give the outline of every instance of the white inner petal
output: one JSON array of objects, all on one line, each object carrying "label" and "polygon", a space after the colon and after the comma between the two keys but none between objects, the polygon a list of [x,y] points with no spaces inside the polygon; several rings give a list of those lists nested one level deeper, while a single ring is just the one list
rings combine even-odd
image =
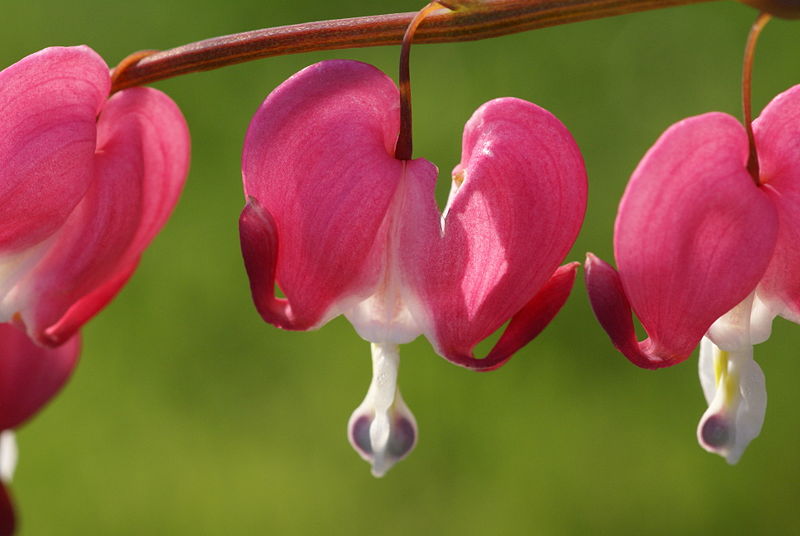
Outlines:
[{"label": "white inner petal", "polygon": [[714,363],[715,353],[718,349],[708,337],[703,337],[701,341],[698,365],[700,380],[706,402],[710,405],[714,397],[717,389],[716,382],[716,376],[714,370]]},{"label": "white inner petal", "polygon": [[7,484],[11,483],[18,459],[18,448],[13,430],[5,430],[0,433],[0,479],[3,483]]},{"label": "white inner petal", "polygon": [[370,296],[346,309],[343,313],[361,337],[373,343],[385,343],[404,344],[412,341],[423,332],[419,315],[414,315],[410,306],[415,299],[412,292],[405,288],[400,271],[401,261],[400,241],[398,236],[406,211],[404,205],[407,201],[407,177],[404,173],[382,226],[382,231],[385,235],[385,243],[381,277]]},{"label": "white inner petal", "polygon": [[759,344],[766,341],[770,337],[773,319],[778,315],[778,311],[762,300],[757,293],[753,301],[750,326],[750,333],[752,344]]},{"label": "white inner petal", "polygon": [[700,421],[698,428],[698,440],[705,450],[721,455],[731,464],[737,463],[747,446],[761,431],[766,409],[766,390],[763,372],[753,358],[752,345],[734,352],[722,350],[705,337],[701,346],[700,373],[701,383],[709,406]]},{"label": "white inner petal", "polygon": [[707,335],[713,342],[717,346],[726,351],[737,351],[752,345],[750,335],[750,322],[754,293],[751,293],[746,299],[715,321],[709,329]]},{"label": "white inner petal", "polygon": [[413,341],[422,332],[415,318],[410,311],[406,303],[401,285],[393,270],[387,270],[384,279],[375,293],[368,298],[356,304],[344,313],[358,334],[366,340],[372,342],[383,341],[396,344],[403,344]]},{"label": "white inner petal", "polygon": [[698,428],[698,440],[705,450],[721,455],[731,464],[737,463],[749,443],[760,434],[765,414],[767,398],[763,372],[753,358],[753,345],[763,342],[769,337],[772,319],[776,316],[773,310],[753,292],[742,302],[716,321],[701,342],[699,373],[704,394],[709,406],[700,421]]},{"label": "white inner petal", "polygon": [[370,427],[370,440],[377,459],[379,453],[385,450],[388,441],[390,429],[389,410],[394,401],[397,388],[397,378],[399,363],[399,350],[396,344],[376,344],[371,345],[373,368],[373,376],[370,388],[372,392],[372,405],[374,413],[374,419]]},{"label": "white inner petal", "polygon": [[372,352],[373,372],[371,384],[364,400],[351,416],[348,425],[348,433],[351,443],[359,454],[372,465],[372,474],[377,477],[381,477],[396,463],[410,453],[416,443],[417,431],[416,420],[404,401],[397,385],[397,379],[399,364],[399,350],[396,344],[372,344]]}]

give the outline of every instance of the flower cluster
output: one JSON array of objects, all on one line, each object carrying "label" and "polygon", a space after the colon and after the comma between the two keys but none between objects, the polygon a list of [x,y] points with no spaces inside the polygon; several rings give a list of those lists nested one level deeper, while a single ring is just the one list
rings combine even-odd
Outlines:
[{"label": "flower cluster", "polygon": [[[543,330],[561,309],[572,288],[579,263],[563,264],[579,232],[588,200],[586,169],[577,144],[563,124],[545,109],[516,98],[497,98],[478,107],[463,130],[461,161],[452,169],[450,197],[441,212],[433,194],[439,170],[427,160],[411,158],[408,78],[399,87],[381,71],[361,62],[338,60],[318,63],[300,71],[269,94],[253,118],[243,144],[242,173],[246,203],[239,220],[242,253],[256,309],[265,321],[286,330],[315,330],[341,314],[371,347],[373,374],[366,396],[348,420],[348,439],[378,477],[407,455],[417,443],[417,423],[398,388],[399,346],[424,335],[436,353],[457,365],[482,372],[497,369]],[[711,113],[682,120],[664,133],[636,168],[620,204],[613,237],[617,270],[590,253],[585,264],[586,285],[593,310],[615,346],[637,366],[653,369],[681,363],[700,345],[699,375],[709,406],[697,429],[701,446],[735,463],[761,428],[766,408],[765,377],[753,359],[753,346],[767,339],[776,315],[800,324],[800,85],[776,97],[750,127],[725,114]],[[78,361],[80,328],[120,292],[177,202],[189,169],[189,132],[180,110],[165,94],[150,88],[132,88],[113,93],[111,71],[89,47],[46,48],[0,72],[0,369],[0,535],[13,533],[15,520],[7,485],[17,457],[12,431],[36,413],[64,384]],[[486,357],[475,357],[475,346],[500,329],[501,335]],[[631,313],[637,316],[649,338],[638,341]],[[778,9],[794,13],[795,7],[777,1]]]},{"label": "flower cluster", "polygon": [[[373,379],[365,400],[350,419],[349,437],[356,450],[371,463],[377,476],[410,451],[416,440],[415,421],[397,389],[398,346],[424,334],[439,354],[456,364],[478,370],[496,369],[544,328],[566,300],[573,283],[576,263],[559,268],[578,233],[587,201],[585,168],[576,144],[564,126],[548,112],[528,102],[511,98],[493,100],[479,108],[464,128],[462,161],[454,168],[451,195],[442,214],[433,198],[437,169],[425,160],[398,160],[392,155],[399,131],[398,90],[389,78],[370,65],[349,61],[327,61],[305,68],[276,89],[258,110],[247,133],[243,155],[243,179],[248,202],[240,219],[242,249],[256,305],[264,320],[286,329],[313,329],[343,313],[361,337],[372,343]],[[505,332],[486,358],[475,359],[472,348],[510,320]],[[287,299],[275,298],[276,281]]]},{"label": "flower cluster", "polygon": [[5,163],[0,171],[0,218],[4,222],[0,235],[0,321],[16,323],[40,344],[55,346],[66,341],[119,291],[134,270],[142,251],[165,222],[180,193],[188,168],[189,146],[188,129],[177,106],[161,92],[147,88],[133,88],[109,97],[110,76],[108,67],[98,55],[86,47],[45,49],[0,72],[0,109],[4,110],[0,131],[0,158]]},{"label": "flower cluster", "polygon": [[[180,194],[189,166],[189,131],[177,106],[164,93],[148,88],[134,88],[109,96],[111,81],[108,65],[88,47],[48,48],[28,57],[0,72],[0,161],[0,301],[0,430],[4,435],[32,416],[65,382],[76,362],[79,349],[78,330],[116,295],[131,276],[144,249],[166,221]],[[15,454],[13,441],[0,441],[0,473],[8,479]],[[0,516],[0,534],[13,532],[13,512],[4,490]]]},{"label": "flower cluster", "polygon": [[[767,400],[763,374],[753,359],[752,346],[769,338],[773,317],[780,315],[794,322],[800,321],[800,147],[800,86],[796,86],[775,98],[752,125],[760,172],[754,178],[748,170],[748,137],[742,124],[726,114],[712,113],[686,119],[668,129],[646,155],[632,176],[621,202],[615,226],[614,243],[618,272],[591,254],[586,263],[586,284],[593,309],[616,347],[635,364],[648,369],[669,366],[687,359],[701,340],[700,373],[703,389],[710,406],[699,425],[698,438],[703,447],[724,456],[730,463],[736,463],[749,442],[760,432]],[[646,341],[637,342],[631,315],[632,307],[648,335]]]}]

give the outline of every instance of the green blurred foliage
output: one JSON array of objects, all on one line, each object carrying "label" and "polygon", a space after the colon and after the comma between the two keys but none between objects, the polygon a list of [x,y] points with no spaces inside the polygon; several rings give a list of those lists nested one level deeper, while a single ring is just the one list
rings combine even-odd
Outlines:
[{"label": "green blurred foliage", "polygon": [[[252,306],[239,252],[236,222],[243,204],[238,160],[249,119],[268,92],[301,67],[326,58],[352,58],[372,63],[394,76],[399,49],[384,47],[273,58],[157,83],[182,107],[193,134],[193,160],[185,193],[170,222],[145,255],[135,277],[115,301],[85,328],[83,360],[67,389],[19,434],[21,457],[13,489],[22,516],[22,535],[291,534],[796,534],[800,531],[795,502],[800,495],[800,464],[790,456],[800,447],[798,420],[800,328],[778,320],[771,340],[755,349],[768,381],[770,401],[764,430],[736,468],[699,449],[694,428],[705,407],[696,372],[696,357],[673,369],[651,372],[636,369],[614,350],[592,316],[581,281],[554,324],[499,371],[481,375],[457,368],[436,356],[424,339],[403,347],[400,386],[421,427],[417,451],[378,481],[345,441],[346,420],[366,392],[370,376],[369,348],[341,318],[313,333],[284,333],[263,323]],[[717,110],[739,115],[740,62],[745,36],[756,12],[734,2],[713,2],[546,29],[479,42],[416,47],[413,53],[415,152],[441,166],[444,197],[449,170],[459,159],[461,128],[474,109],[489,98],[511,95],[531,100],[551,110],[570,128],[584,153],[590,179],[589,206],[584,228],[568,260],[581,260],[587,249],[612,259],[612,228],[618,199],[641,155],[668,125],[686,116]],[[48,45],[89,44],[113,65],[133,50],[170,47],[218,35],[299,22],[416,9],[421,5],[407,0],[368,3],[345,0],[330,2],[163,0],[67,2],[5,2],[0,64],[5,65]],[[777,20],[768,26],[759,45],[754,80],[754,110],[760,110],[774,95],[800,81],[799,24]]]}]

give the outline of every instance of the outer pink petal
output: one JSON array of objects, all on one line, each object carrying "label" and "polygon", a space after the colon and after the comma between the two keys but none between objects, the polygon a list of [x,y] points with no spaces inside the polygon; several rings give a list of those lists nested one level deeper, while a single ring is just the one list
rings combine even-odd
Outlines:
[{"label": "outer pink petal", "polygon": [[59,391],[71,374],[77,362],[80,348],[80,341],[77,335],[58,348],[52,349],[37,346],[20,330],[9,324],[0,324],[0,430],[15,428],[32,416]]},{"label": "outer pink petal", "polygon": [[117,294],[132,276],[138,263],[138,257],[129,263],[120,262],[117,271],[95,289],[76,301],[58,321],[47,328],[39,337],[39,341],[50,346],[56,346],[75,334],[81,327],[108,304]]},{"label": "outer pink petal", "polygon": [[[774,208],[746,171],[747,141],[743,127],[731,117],[717,112],[682,120],[668,129],[650,150],[635,171],[621,202],[615,228],[615,250],[622,290],[650,336],[639,348],[660,366],[677,363],[688,356],[712,323],[751,293],[765,269],[774,248],[777,230],[777,216]],[[617,347],[630,346],[632,341],[614,340]],[[603,294],[620,290],[612,285]],[[617,320],[600,318],[603,324]],[[613,339],[618,331],[608,330]]]},{"label": "outer pink petal", "polygon": [[0,482],[0,536],[12,536],[16,530],[16,519],[13,501],[7,488]]},{"label": "outer pink petal", "polygon": [[110,84],[108,68],[102,59],[87,46],[66,48],[48,48],[25,58],[0,73],[0,162],[0,253],[15,252],[35,244],[54,232],[66,219],[85,193],[93,177],[97,114],[108,95]]},{"label": "outer pink petal", "polygon": [[[491,101],[477,110],[465,127],[462,162],[456,169],[463,174],[463,183],[451,199],[442,231],[439,213],[433,198],[432,184],[414,183],[408,203],[417,213],[401,231],[403,237],[404,267],[409,286],[417,292],[422,310],[429,320],[430,328],[426,333],[440,354],[459,364],[478,368],[493,367],[472,359],[473,347],[526,307],[543,288],[569,250],[582,223],[586,199],[586,177],[584,164],[577,146],[566,128],[550,112],[519,99],[505,98]],[[494,353],[492,360],[504,361],[507,357]],[[514,351],[507,338],[501,347]]]},{"label": "outer pink petal", "polygon": [[761,299],[772,304],[775,312],[799,324],[800,321],[800,84],[777,96],[764,110],[761,115],[753,124],[759,158],[761,181],[768,196],[776,206],[779,218],[779,233],[773,257],[758,289]]},{"label": "outer pink petal", "polygon": [[[274,312],[264,316],[266,320],[289,329],[313,328],[370,294],[383,270],[385,241],[379,238],[381,227],[403,171],[403,164],[391,155],[398,131],[398,92],[392,81],[374,67],[354,61],[327,61],[310,66],[289,79],[269,95],[251,122],[245,141],[242,164],[245,193],[253,206],[260,206],[258,219],[246,208],[240,221],[244,256],[256,302],[263,315],[268,308]],[[275,300],[273,272],[288,301]],[[260,246],[254,237],[271,237]]]},{"label": "outer pink petal", "polygon": [[116,94],[107,104],[98,124],[98,150],[96,160],[96,180],[81,203],[70,217],[43,258],[23,283],[22,319],[33,337],[46,344],[61,344],[112,298],[132,273],[141,254],[168,217],[177,200],[186,176],[189,153],[188,129],[178,107],[161,92],[147,88],[136,88]]},{"label": "outer pink petal", "polygon": [[573,286],[577,267],[579,263],[575,262],[559,267],[538,293],[514,315],[500,338],[485,358],[477,359],[469,355],[459,354],[452,354],[447,358],[456,364],[481,372],[494,370],[505,364],[512,356],[516,352],[541,333],[560,310],[566,301]]},{"label": "outer pink petal", "polygon": [[669,366],[678,362],[668,358],[664,358],[659,355],[652,355],[648,353],[649,346],[642,344],[638,342],[631,314],[631,308],[624,291],[618,272],[612,267],[591,253],[587,253],[584,272],[588,296],[594,313],[603,328],[608,334],[616,348],[627,357],[634,364],[643,368],[654,369]]},{"label": "outer pink petal", "polygon": [[239,223],[241,249],[250,284],[252,296],[257,310],[264,320],[282,329],[305,329],[305,326],[298,326],[292,317],[287,300],[275,298],[275,279],[278,255],[278,236],[275,222],[271,215],[262,208],[256,199],[250,198],[240,216]]}]

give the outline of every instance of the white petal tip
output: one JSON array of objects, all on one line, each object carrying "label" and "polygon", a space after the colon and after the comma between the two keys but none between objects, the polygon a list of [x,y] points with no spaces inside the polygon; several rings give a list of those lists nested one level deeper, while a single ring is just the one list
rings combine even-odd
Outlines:
[{"label": "white petal tip", "polygon": [[723,414],[707,414],[701,420],[697,432],[698,442],[705,451],[722,456],[729,465],[736,465],[742,457],[750,442],[754,438],[737,430],[737,423]]},{"label": "white petal tip", "polygon": [[372,476],[376,478],[382,478],[391,467],[380,467],[380,468],[373,465],[371,471]]},{"label": "white petal tip", "polygon": [[697,431],[698,442],[707,451],[721,456],[731,465],[736,465],[752,440],[759,436],[765,416],[767,397],[763,372],[753,359],[752,346],[746,346],[736,351],[723,351],[704,337],[700,359],[700,378],[709,407],[701,418]]},{"label": "white petal tip", "polygon": [[361,407],[351,417],[348,429],[348,436],[352,446],[364,460],[371,464],[372,475],[378,478],[383,476],[398,462],[405,458],[413,449],[416,443],[417,435],[416,423],[409,411],[391,411],[388,438],[380,448],[373,448],[370,430],[375,417],[368,412],[364,412],[365,408]]},{"label": "white petal tip", "polygon": [[16,468],[18,457],[18,448],[13,430],[5,430],[0,433],[0,479],[3,483],[8,484],[12,481],[13,475]]}]

